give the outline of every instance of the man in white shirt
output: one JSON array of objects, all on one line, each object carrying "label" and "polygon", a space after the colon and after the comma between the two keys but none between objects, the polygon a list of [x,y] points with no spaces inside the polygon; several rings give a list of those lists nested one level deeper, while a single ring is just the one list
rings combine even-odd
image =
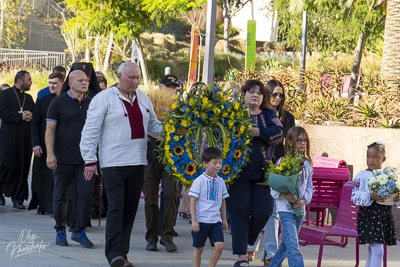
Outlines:
[{"label": "man in white shirt", "polygon": [[112,267],[127,266],[134,266],[127,259],[129,248],[131,232],[136,214],[144,179],[144,170],[146,163],[147,134],[158,138],[162,130],[161,124],[157,119],[150,99],[145,93],[137,89],[140,82],[140,69],[134,62],[122,63],[117,74],[119,83],[101,92],[93,98],[89,108],[86,123],[83,130],[80,144],[82,156],[85,162],[85,179],[91,179],[93,175],[97,173],[96,158],[97,145],[99,145],[98,153],[108,199],[108,209],[106,227],[106,244],[105,253],[108,261]]}]

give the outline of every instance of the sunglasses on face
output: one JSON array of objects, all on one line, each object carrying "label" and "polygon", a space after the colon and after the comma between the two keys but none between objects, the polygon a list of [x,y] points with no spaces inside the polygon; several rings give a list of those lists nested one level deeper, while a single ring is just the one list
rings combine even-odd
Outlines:
[{"label": "sunglasses on face", "polygon": [[279,96],[281,98],[285,97],[284,96],[284,94],[280,93],[274,93],[271,95],[273,98],[277,98]]}]

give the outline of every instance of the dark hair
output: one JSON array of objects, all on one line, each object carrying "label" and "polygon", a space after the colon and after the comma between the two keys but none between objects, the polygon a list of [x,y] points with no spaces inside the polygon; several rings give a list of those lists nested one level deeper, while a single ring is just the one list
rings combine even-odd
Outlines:
[{"label": "dark hair", "polygon": [[[53,68],[53,72],[57,72],[66,74],[67,71],[66,70],[63,66],[56,66]],[[65,80],[65,77],[64,78]]]},{"label": "dark hair", "polygon": [[20,70],[22,71],[18,71],[15,76],[14,83],[15,84],[19,81],[17,80],[21,80],[25,82],[25,74],[29,74],[29,72],[24,70]]},{"label": "dark hair", "polygon": [[2,84],[0,87],[0,91],[2,91],[2,90],[10,88],[11,87],[7,84]]},{"label": "dark hair", "polygon": [[189,93],[193,94],[197,94],[199,90],[200,89],[204,87],[202,86],[206,86],[206,84],[202,82],[196,82],[192,84],[189,90]]},{"label": "dark hair", "polygon": [[310,142],[309,137],[306,131],[303,127],[299,126],[294,126],[290,128],[286,136],[285,141],[285,155],[290,149],[290,148],[288,140],[291,140],[292,144],[293,142],[297,142],[298,137],[302,134],[304,134],[308,140],[305,152],[304,157],[309,160],[310,164],[312,164],[312,162],[310,154]]},{"label": "dark hair", "polygon": [[260,92],[262,92],[263,96],[262,102],[260,108],[265,109],[267,108],[266,101],[265,102],[266,96],[266,90],[264,86],[261,81],[257,80],[247,80],[243,86],[241,87],[241,91],[244,96],[246,93],[247,92],[253,88],[253,87],[258,86],[260,87]]},{"label": "dark hair", "polygon": [[48,79],[57,79],[62,83],[63,83],[65,78],[63,74],[59,72],[55,72],[51,73],[48,77]]},{"label": "dark hair", "polygon": [[385,145],[381,143],[377,142],[375,142],[367,146],[368,149],[372,148],[376,148],[382,156],[385,156]]},{"label": "dark hair", "polygon": [[103,73],[100,71],[96,71],[95,74],[96,72],[96,76],[105,77],[104,73]]},{"label": "dark hair", "polygon": [[285,93],[284,88],[282,83],[276,80],[271,80],[267,82],[265,86],[266,92],[266,105],[269,105],[271,98],[275,88],[278,87],[282,88],[283,97],[280,103],[277,108],[278,110],[281,122],[284,123],[285,103]]},{"label": "dark hair", "polygon": [[211,161],[213,159],[223,159],[223,154],[221,150],[217,148],[213,147],[208,147],[203,151],[201,156],[202,160],[203,161],[207,163]]},{"label": "dark hair", "polygon": [[99,85],[102,83],[104,83],[106,88],[107,88],[107,79],[105,77],[101,76],[97,76],[98,81]]}]

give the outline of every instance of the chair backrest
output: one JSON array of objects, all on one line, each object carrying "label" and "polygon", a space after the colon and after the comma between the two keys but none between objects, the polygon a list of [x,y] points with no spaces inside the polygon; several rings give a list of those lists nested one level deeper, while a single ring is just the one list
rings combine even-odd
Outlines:
[{"label": "chair backrest", "polygon": [[311,208],[339,208],[340,199],[342,194],[342,190],[345,184],[350,178],[349,170],[344,168],[321,168],[315,167],[313,171],[313,175],[312,179],[315,190],[310,205]]},{"label": "chair backrest", "polygon": [[335,227],[338,227],[345,228],[353,230],[357,230],[357,220],[358,206],[357,206],[351,201],[351,197],[353,185],[353,181],[348,181],[345,185],[343,189],[342,195],[338,212],[335,224]]},{"label": "chair backrest", "polygon": [[313,159],[313,167],[317,167],[334,168],[347,168],[347,164],[346,161],[339,159],[330,158],[326,157],[318,156]]}]

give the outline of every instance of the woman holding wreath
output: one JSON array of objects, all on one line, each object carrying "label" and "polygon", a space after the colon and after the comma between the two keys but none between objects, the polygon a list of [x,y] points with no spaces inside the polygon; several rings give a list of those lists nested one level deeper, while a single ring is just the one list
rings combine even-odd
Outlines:
[{"label": "woman holding wreath", "polygon": [[264,160],[272,160],[276,144],[280,143],[283,137],[283,127],[274,110],[267,109],[266,96],[266,90],[263,84],[258,80],[247,80],[241,89],[245,103],[248,107],[254,125],[251,129],[254,135],[251,146],[250,160],[242,170],[240,175],[234,183],[229,186],[229,190],[230,198],[227,199],[227,205],[230,218],[232,235],[232,244],[233,254],[238,255],[238,260],[235,262],[234,267],[241,267],[248,266],[247,251],[247,244],[254,244],[257,238],[259,233],[265,225],[273,211],[274,202],[270,192],[270,187],[259,183],[264,182],[263,169]]}]

